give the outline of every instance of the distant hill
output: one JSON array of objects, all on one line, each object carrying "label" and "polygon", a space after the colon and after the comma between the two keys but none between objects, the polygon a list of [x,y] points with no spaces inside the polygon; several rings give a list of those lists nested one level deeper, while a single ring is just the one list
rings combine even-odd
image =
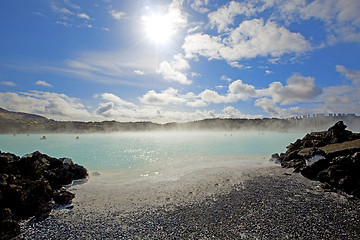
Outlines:
[{"label": "distant hill", "polygon": [[29,120],[44,121],[48,121],[48,119],[42,116],[38,115],[25,113],[19,112],[14,112],[6,110],[2,108],[0,108],[0,119],[13,120]]},{"label": "distant hill", "polygon": [[0,108],[0,134],[33,133],[80,133],[103,132],[145,131],[181,130],[188,131],[196,130],[219,131],[248,130],[254,129],[259,130],[286,130],[294,126],[288,120],[271,118],[258,119],[206,119],[197,121],[182,123],[170,123],[162,124],[150,122],[122,122],[112,121],[92,122],[70,121],[60,121],[50,120],[44,117],[38,115],[8,111],[4,109]]},{"label": "distant hill", "polygon": [[144,131],[182,130],[185,131],[199,130],[212,131],[226,131],[249,130],[264,131],[268,130],[275,131],[287,131],[291,129],[305,130],[314,129],[325,129],[332,125],[334,121],[344,120],[344,122],[354,130],[360,126],[360,117],[351,114],[347,116],[343,115],[339,116],[318,117],[292,120],[290,119],[266,118],[258,119],[207,119],[182,123],[168,123],[162,124],[150,122],[122,122],[112,121],[92,122],[70,121],[59,121],[51,120],[39,115],[10,111],[0,108],[0,134],[31,133],[81,133],[104,132]]}]

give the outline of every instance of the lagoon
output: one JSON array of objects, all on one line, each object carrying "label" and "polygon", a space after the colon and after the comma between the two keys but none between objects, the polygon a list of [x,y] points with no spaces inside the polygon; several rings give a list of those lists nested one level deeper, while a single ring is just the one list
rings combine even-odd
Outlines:
[{"label": "lagoon", "polygon": [[198,131],[180,132],[175,131],[171,132],[127,132],[100,134],[46,134],[46,140],[42,140],[43,135],[37,134],[28,135],[24,134],[12,135],[0,135],[0,151],[5,152],[10,152],[20,156],[36,151],[40,151],[53,157],[67,157],[72,158],[74,162],[84,166],[92,172],[96,171],[116,175],[123,178],[154,177],[159,176],[174,178],[196,170],[200,170],[206,168],[229,167],[233,165],[242,165],[246,166],[267,164],[272,153],[285,151],[288,144],[306,135],[302,132],[273,132],[269,131],[263,132],[250,131],[228,132],[217,131],[209,132]]}]

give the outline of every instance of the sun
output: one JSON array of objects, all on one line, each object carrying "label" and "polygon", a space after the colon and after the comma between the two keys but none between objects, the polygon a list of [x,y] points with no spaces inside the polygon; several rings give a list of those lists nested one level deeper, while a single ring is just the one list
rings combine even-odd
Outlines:
[{"label": "sun", "polygon": [[157,43],[164,43],[170,40],[170,38],[173,33],[173,28],[172,23],[170,18],[165,15],[153,15],[155,16],[146,17],[148,16],[143,17],[143,19],[145,27],[145,31],[147,35],[148,38]]}]

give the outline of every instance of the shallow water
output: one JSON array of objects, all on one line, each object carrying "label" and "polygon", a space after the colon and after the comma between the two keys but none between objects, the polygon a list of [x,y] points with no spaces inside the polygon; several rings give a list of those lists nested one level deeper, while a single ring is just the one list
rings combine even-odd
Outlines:
[{"label": "shallow water", "polygon": [[133,132],[131,133],[91,134],[46,134],[46,140],[41,140],[43,135],[0,135],[0,151],[5,152],[11,152],[21,156],[35,151],[39,151],[54,157],[70,157],[75,162],[86,167],[91,171],[97,171],[118,174],[122,176],[140,176],[144,177],[164,175],[174,176],[195,170],[217,167],[229,167],[233,164],[240,165],[256,165],[267,164],[272,153],[285,151],[288,144],[305,135],[301,132]]}]

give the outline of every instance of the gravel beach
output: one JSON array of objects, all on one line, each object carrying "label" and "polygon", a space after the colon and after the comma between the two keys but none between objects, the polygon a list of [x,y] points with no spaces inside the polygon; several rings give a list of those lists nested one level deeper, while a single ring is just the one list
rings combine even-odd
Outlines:
[{"label": "gravel beach", "polygon": [[243,169],[206,169],[202,174],[196,173],[186,175],[179,179],[168,179],[164,181],[157,179],[145,179],[140,181],[124,183],[113,181],[102,175],[93,174],[87,183],[71,187],[71,191],[76,194],[72,209],[53,210],[49,218],[41,222],[23,221],[21,228],[22,233],[18,239],[360,239],[360,201],[342,193],[326,192],[319,187],[319,183],[305,178],[289,169],[267,165],[262,167]]}]

